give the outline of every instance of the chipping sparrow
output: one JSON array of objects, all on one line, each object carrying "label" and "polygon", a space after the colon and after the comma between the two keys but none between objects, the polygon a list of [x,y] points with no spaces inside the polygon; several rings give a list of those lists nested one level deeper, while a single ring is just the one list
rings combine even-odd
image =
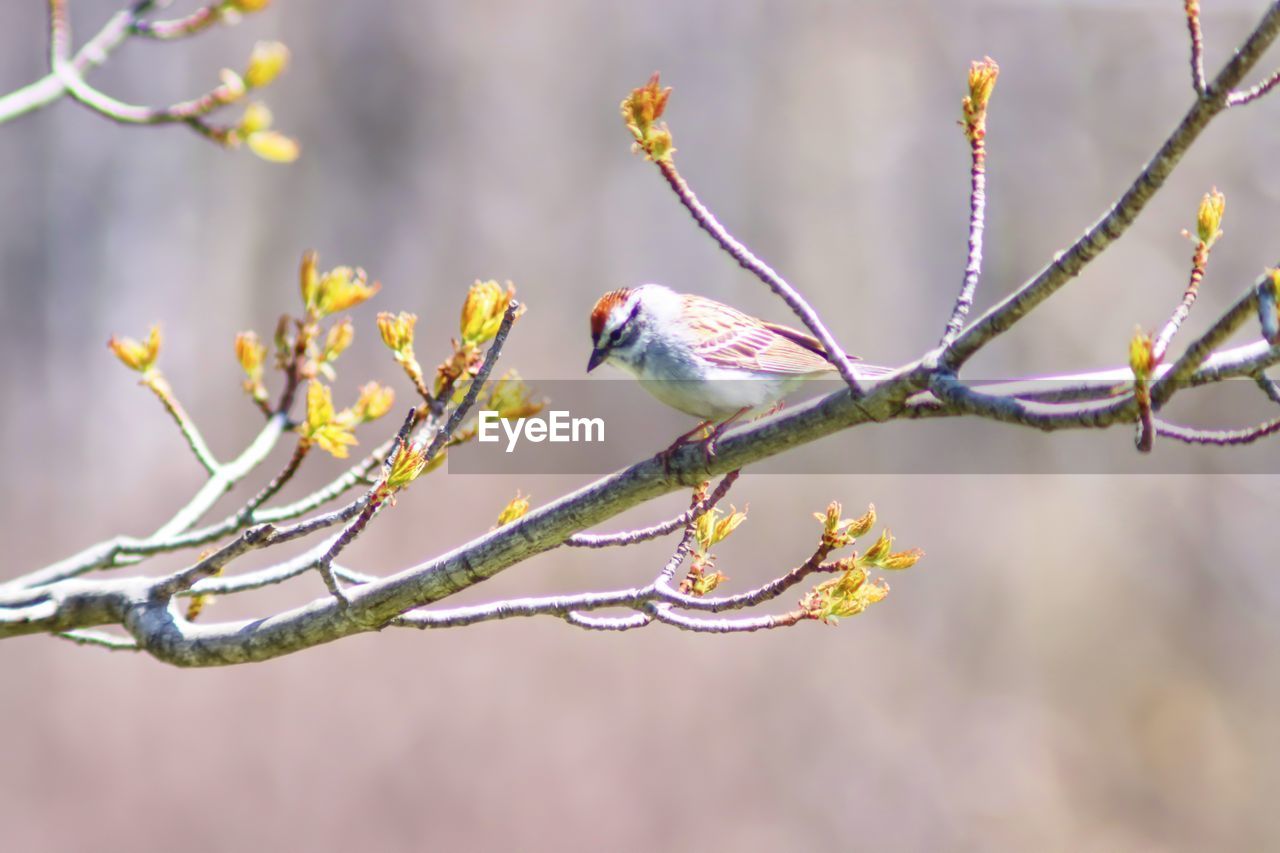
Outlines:
[{"label": "chipping sparrow", "polygon": [[[653,396],[677,410],[704,420],[698,429],[719,422],[715,435],[743,414],[765,409],[779,401],[802,381],[823,376],[834,370],[819,342],[807,334],[758,319],[722,303],[704,297],[677,293],[660,284],[647,284],[608,292],[598,300],[591,314],[593,349],[588,365],[588,372],[608,360],[634,375]],[[880,368],[862,368],[867,376],[883,372]]]}]

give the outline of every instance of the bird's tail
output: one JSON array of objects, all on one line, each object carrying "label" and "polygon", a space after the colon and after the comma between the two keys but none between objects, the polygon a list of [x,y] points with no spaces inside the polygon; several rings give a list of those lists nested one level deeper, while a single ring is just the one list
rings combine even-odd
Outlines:
[{"label": "bird's tail", "polygon": [[890,367],[859,362],[853,362],[851,366],[855,377],[861,379],[876,379],[894,373],[898,368]]}]

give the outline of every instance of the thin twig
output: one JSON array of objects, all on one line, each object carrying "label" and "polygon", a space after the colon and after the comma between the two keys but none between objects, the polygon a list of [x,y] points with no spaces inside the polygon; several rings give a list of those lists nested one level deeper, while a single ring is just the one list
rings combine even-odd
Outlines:
[{"label": "thin twig", "polygon": [[661,173],[695,222],[715,240],[717,244],[745,269],[754,274],[784,301],[821,343],[828,357],[854,396],[860,396],[863,391],[850,360],[823,323],[817,313],[785,279],[728,232],[696,195],[680,175],[670,159],[654,160]]},{"label": "thin twig", "polygon": [[153,594],[160,598],[166,598],[190,589],[198,582],[218,573],[233,560],[248,552],[302,538],[320,530],[358,517],[368,508],[369,496],[362,496],[342,508],[291,525],[279,526],[263,524],[249,528],[236,538],[193,565],[157,582],[153,587]]},{"label": "thin twig", "polygon": [[[104,63],[109,57],[129,36],[131,23],[154,5],[153,0],[141,0],[112,16],[96,35],[82,47],[69,62],[76,72],[82,74]],[[47,106],[65,95],[67,89],[57,73],[51,72],[34,82],[0,97],[0,124]]]},{"label": "thin twig", "polygon": [[1172,340],[1189,314],[1198,296],[1198,290],[1204,275],[1207,252],[1198,247],[1192,263],[1189,280],[1180,303],[1156,337],[1153,344],[1153,358],[1157,363],[1162,360]]},{"label": "thin twig", "polygon": [[336,539],[336,534],[299,555],[284,562],[248,573],[229,577],[224,575],[207,577],[198,581],[188,589],[178,593],[184,595],[198,595],[203,594],[224,595],[253,590],[280,583],[304,573],[314,567],[315,563],[325,555]]},{"label": "thin twig", "polygon": [[276,522],[298,517],[336,499],[357,486],[371,484],[370,473],[385,462],[394,445],[394,440],[388,440],[325,486],[292,503],[275,507],[263,509],[255,513],[253,522]]},{"label": "thin twig", "polygon": [[[965,321],[972,307],[982,270],[983,243],[985,227],[986,183],[985,157],[986,118],[987,104],[999,67],[988,57],[982,63],[974,62],[970,72],[970,95],[964,99],[965,133],[970,145],[971,162],[967,260],[961,289],[939,344],[940,348],[949,346],[963,330]],[[984,87],[981,81],[986,79],[989,74],[990,84]]]},{"label": "thin twig", "polygon": [[[205,545],[255,524],[277,523],[294,519],[335,500],[357,485],[365,481],[368,472],[384,462],[393,442],[389,440],[326,486],[292,504],[247,512],[242,508],[220,522],[206,527],[164,537],[151,536],[144,539],[123,536],[99,543],[34,573],[17,578],[7,583],[18,586],[38,586],[97,569],[134,563],[140,558]],[[318,517],[331,524],[343,519],[333,514]],[[248,502],[254,503],[261,495]]]},{"label": "thin twig", "polygon": [[968,257],[961,291],[953,308],[953,312],[939,345],[944,347],[951,344],[963,329],[965,319],[971,309],[981,274],[985,210],[985,138],[979,138],[972,143],[972,157]]},{"label": "thin twig", "polygon": [[153,540],[162,540],[187,531],[230,489],[265,460],[284,432],[288,417],[282,413],[270,419],[256,438],[236,459],[221,466],[197,493],[191,501],[149,537]]},{"label": "thin twig", "polygon": [[1197,95],[1202,96],[1207,92],[1207,83],[1204,66],[1203,55],[1204,46],[1200,18],[1200,5],[1199,0],[1184,0],[1185,11],[1190,41],[1190,60],[1193,88]]},{"label": "thin twig", "polygon": [[1156,419],[1155,426],[1157,433],[1189,444],[1221,446],[1236,446],[1250,444],[1280,431],[1280,418],[1276,418],[1248,428],[1229,430],[1210,430],[1187,427]]},{"label": "thin twig", "polygon": [[1218,319],[1210,328],[1190,345],[1179,359],[1151,386],[1152,404],[1158,411],[1191,375],[1195,373],[1217,347],[1228,338],[1256,312],[1259,289],[1270,286],[1270,274],[1264,273],[1253,286],[1225,312]]},{"label": "thin twig", "polygon": [[438,430],[427,449],[425,462],[430,463],[465,419],[474,405],[482,387],[487,381],[499,357],[503,346],[520,308],[520,303],[512,298],[508,303],[499,327],[486,353],[484,361],[469,385],[465,394],[443,427]]},{"label": "thin twig", "polygon": [[246,521],[253,519],[255,511],[278,493],[292,478],[296,473],[312,447],[312,443],[305,439],[299,439],[290,458],[282,470],[264,487],[240,509],[234,517]]},{"label": "thin twig", "polygon": [[563,615],[563,620],[568,624],[588,630],[596,631],[617,632],[636,629],[645,627],[653,622],[653,617],[646,613],[637,613],[625,616],[613,617],[601,617],[572,611]]},{"label": "thin twig", "polygon": [[143,384],[153,392],[178,427],[192,452],[203,468],[211,475],[216,474],[220,465],[195,424],[176,398],[169,383],[157,370],[143,380]]},{"label": "thin twig", "polygon": [[[128,104],[99,91],[84,80],[81,69],[70,60],[70,24],[66,9],[66,0],[50,0],[50,72],[60,85],[59,94],[68,94],[76,101],[114,121],[125,124],[151,125],[173,123],[185,123],[204,136],[221,144],[227,143],[229,130],[208,124],[203,117],[213,110],[237,100],[243,93],[243,85],[236,87],[226,81],[201,97],[159,109]],[[122,23],[126,37],[138,22],[140,11],[152,5],[139,3]]]},{"label": "thin twig", "polygon": [[815,573],[836,571],[838,566],[823,562],[833,549],[824,545],[819,547],[809,559],[786,574],[745,592],[727,596],[707,597],[690,596],[666,585],[657,585],[658,597],[670,603],[686,609],[716,612],[748,608],[772,600]]},{"label": "thin twig", "polygon": [[1252,102],[1266,95],[1280,83],[1280,71],[1276,71],[1264,80],[1246,90],[1233,91],[1228,98],[1227,103],[1229,107],[1241,106]]},{"label": "thin twig", "polygon": [[218,574],[231,561],[247,552],[277,543],[276,528],[271,525],[260,525],[249,529],[208,556],[200,560],[192,566],[171,575],[153,587],[154,596],[167,599],[180,592],[189,589],[200,580]]},{"label": "thin twig", "polygon": [[50,70],[56,72],[61,65],[66,62],[70,55],[71,32],[66,0],[48,0],[50,15]]},{"label": "thin twig", "polygon": [[1275,403],[1280,404],[1280,384],[1266,376],[1265,374],[1259,373],[1255,379],[1256,383],[1268,398]]},{"label": "thin twig", "polygon": [[692,507],[671,519],[648,527],[608,534],[579,534],[569,537],[564,544],[571,547],[599,548],[631,545],[668,535],[703,514],[718,503],[724,497],[739,475],[741,471],[730,471],[721,481],[712,492]]},{"label": "thin twig", "polygon": [[194,99],[176,103],[164,108],[154,108],[126,103],[98,90],[86,82],[70,64],[61,64],[57,72],[69,95],[79,103],[115,122],[128,125],[186,124],[203,136],[221,144],[227,141],[227,130],[210,125],[204,118],[210,112],[235,100],[234,90],[225,83]]},{"label": "thin twig", "polygon": [[220,19],[219,9],[226,4],[219,2],[201,7],[186,16],[174,19],[153,21],[139,20],[133,21],[130,27],[130,35],[159,40],[172,40],[192,36],[216,24]]},{"label": "thin twig", "polygon": [[633,607],[642,602],[649,593],[648,587],[606,592],[514,599],[486,604],[434,610],[415,610],[392,619],[389,624],[396,627],[412,627],[422,629],[449,628],[511,618],[544,615],[563,617],[573,612],[616,607]]},{"label": "thin twig", "polygon": [[184,535],[222,496],[266,458],[274,447],[284,429],[286,417],[282,414],[273,417],[249,446],[234,460],[223,465],[172,518],[146,539],[118,537],[89,547],[72,556],[7,582],[4,586],[27,587],[41,586],[97,569],[137,561],[129,559],[206,544],[239,529],[240,524],[236,516],[218,525]]},{"label": "thin twig", "polygon": [[134,639],[126,636],[122,637],[89,629],[81,629],[72,631],[62,632],[55,635],[82,646],[93,646],[106,649],[110,651],[123,651],[138,652],[140,648]]},{"label": "thin twig", "polygon": [[744,633],[792,626],[812,618],[806,611],[799,609],[782,614],[751,617],[740,617],[709,619],[690,616],[675,612],[669,604],[649,602],[645,610],[657,620],[681,629],[695,632],[723,634],[730,633]]},{"label": "thin twig", "polygon": [[695,526],[696,519],[691,519],[685,526],[684,532],[676,547],[668,560],[663,566],[654,582],[655,585],[668,584],[672,581],[676,573],[688,554],[694,542]]}]

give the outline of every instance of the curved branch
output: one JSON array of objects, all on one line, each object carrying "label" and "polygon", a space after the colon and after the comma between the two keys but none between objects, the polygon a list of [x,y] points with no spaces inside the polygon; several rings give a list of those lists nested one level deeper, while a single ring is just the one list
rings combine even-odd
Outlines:
[{"label": "curved branch", "polygon": [[854,395],[859,397],[863,390],[849,357],[836,341],[816,312],[808,303],[780,274],[758,257],[744,244],[731,235],[694,193],[678,172],[670,159],[660,159],[655,162],[663,176],[696,223],[714,239],[718,245],[745,269],[751,272],[779,296],[821,343],[829,359],[836,367],[841,377]]},{"label": "curved branch", "polygon": [[1280,417],[1252,427],[1232,430],[1209,430],[1186,427],[1159,420],[1153,421],[1158,435],[1170,437],[1188,444],[1219,446],[1238,446],[1250,444],[1280,431]]},{"label": "curved branch", "polygon": [[[72,68],[80,74],[103,64],[114,50],[129,37],[132,24],[154,5],[154,0],[142,0],[113,15],[97,34],[79,50],[70,61]],[[52,71],[44,77],[26,86],[0,97],[0,123],[6,122],[49,105],[66,94],[66,86],[60,77]]]}]

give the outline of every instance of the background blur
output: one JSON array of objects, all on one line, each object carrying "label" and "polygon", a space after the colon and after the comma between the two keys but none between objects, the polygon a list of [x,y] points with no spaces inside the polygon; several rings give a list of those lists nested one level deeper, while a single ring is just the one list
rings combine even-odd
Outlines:
[{"label": "background blur", "polygon": [[[364,264],[385,290],[357,312],[357,346],[344,357],[338,399],[372,376],[405,388],[372,327],[377,310],[416,310],[424,364],[442,355],[465,287],[476,277],[513,278],[530,307],[503,360],[532,379],[578,379],[587,353],[586,312],[602,290],[653,279],[789,323],[787,311],[693,227],[652,168],[631,154],[616,104],[656,68],[676,90],[669,111],[683,173],[724,222],[805,292],[849,348],[876,362],[900,363],[935,343],[963,273],[968,159],[957,119],[968,61],[990,54],[1003,68],[990,116],[988,250],[980,310],[1032,273],[1112,202],[1191,102],[1180,2],[729,2],[428,2],[279,0],[270,11],[182,44],[128,43],[92,81],[122,99],[160,104],[207,90],[220,66],[242,67],[255,38],[283,38],[295,53],[291,70],[265,94],[281,128],[302,140],[303,159],[290,168],[219,150],[186,130],[121,128],[66,102],[0,128],[0,365],[6,578],[116,533],[147,533],[198,486],[200,472],[160,409],[102,344],[164,322],[163,368],[220,455],[236,453],[260,422],[239,392],[231,338],[295,308],[298,255],[315,246],[326,264]],[[1194,476],[746,476],[731,497],[752,514],[720,556],[737,590],[791,567],[812,548],[815,512],[836,497],[854,509],[873,500],[902,543],[929,551],[882,605],[841,625],[714,639],[657,627],[617,636],[590,635],[549,619],[359,637],[266,664],[192,673],[38,636],[0,644],[0,843],[6,850],[346,848],[695,849],[1259,849],[1280,844],[1271,796],[1280,783],[1280,585],[1273,574],[1274,477],[1215,474],[1212,459]],[[973,365],[975,377],[1117,365],[1135,323],[1156,327],[1182,294],[1197,200],[1213,184],[1228,195],[1227,230],[1184,338],[1196,333],[1276,256],[1280,95],[1217,120],[1125,240]],[[482,533],[518,488],[544,502],[587,481],[586,476],[436,476],[412,489],[348,554],[353,567],[390,573]],[[499,576],[466,600],[638,583],[652,575],[668,545],[611,553],[556,552]],[[12,90],[45,71],[44,3],[0,4],[0,88]],[[1215,70],[1261,12],[1262,0],[1205,3],[1209,67]],[[205,619],[253,616],[323,593],[316,577],[213,606]],[[83,0],[71,4],[79,40],[92,34],[118,3]],[[622,519],[644,523],[678,511],[686,498],[674,495]],[[295,492],[331,477],[339,465],[317,457]],[[857,430],[827,441],[833,453],[859,454]],[[920,444],[949,446],[946,424],[934,424]],[[1133,435],[1119,428],[1093,440],[1128,448]]]}]

